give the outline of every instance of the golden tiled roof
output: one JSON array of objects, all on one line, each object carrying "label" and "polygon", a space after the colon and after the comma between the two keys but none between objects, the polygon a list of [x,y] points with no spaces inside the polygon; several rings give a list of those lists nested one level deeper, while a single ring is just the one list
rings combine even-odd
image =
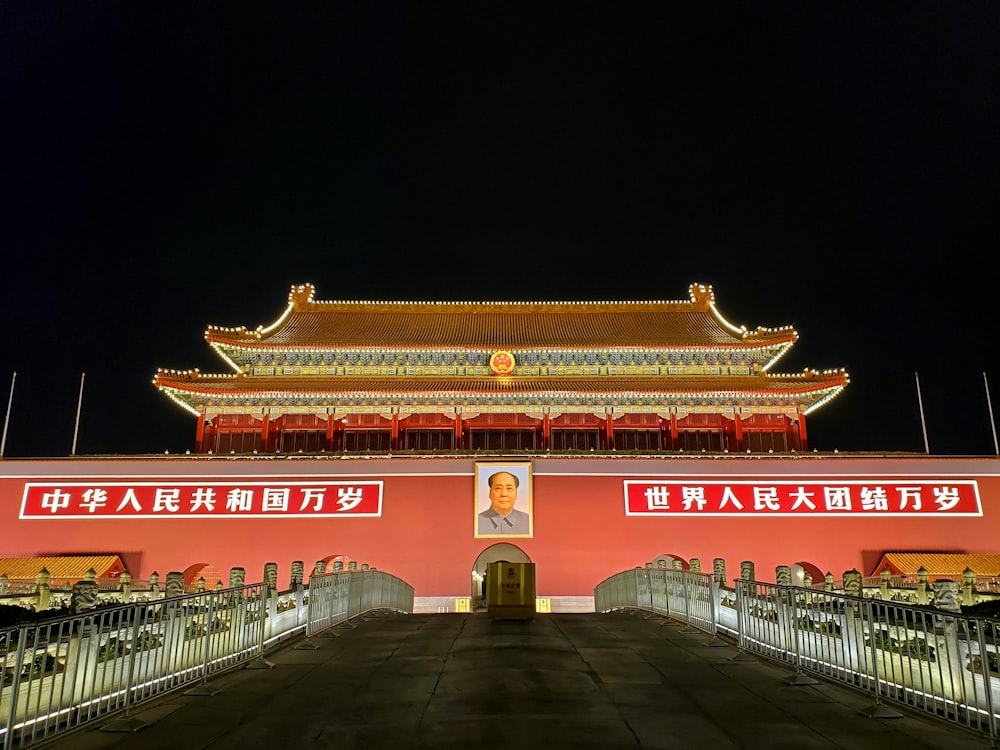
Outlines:
[{"label": "golden tiled roof", "polygon": [[0,575],[6,575],[9,580],[35,579],[39,571],[44,568],[49,572],[51,580],[83,580],[90,569],[94,570],[98,578],[104,577],[107,572],[116,566],[123,567],[118,555],[82,555],[80,556],[53,556],[0,558]]},{"label": "golden tiled roof", "polygon": [[971,569],[978,576],[1000,576],[1000,554],[933,553],[929,552],[890,552],[884,554],[882,559],[872,574],[877,576],[885,566],[904,575],[915,575],[921,567],[925,568],[931,576],[961,576],[966,568]]},{"label": "golden tiled roof", "polygon": [[628,347],[717,347],[736,348],[789,345],[798,337],[793,328],[747,330],[725,320],[716,308],[711,287],[693,283],[689,301],[586,302],[420,302],[314,301],[312,285],[293,286],[287,309],[272,325],[254,330],[243,327],[229,328],[210,326],[205,337],[212,345],[274,349],[291,348],[352,348],[369,347],[415,349],[459,348],[469,350],[548,348],[594,349]]}]

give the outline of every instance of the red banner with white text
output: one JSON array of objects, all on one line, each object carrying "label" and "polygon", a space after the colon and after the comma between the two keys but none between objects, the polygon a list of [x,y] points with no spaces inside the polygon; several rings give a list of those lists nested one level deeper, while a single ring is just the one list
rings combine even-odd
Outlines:
[{"label": "red banner with white text", "polygon": [[747,516],[751,515],[796,516],[982,516],[977,481],[929,478],[899,480],[885,479],[847,480],[838,478],[772,482],[763,481],[671,479],[624,480],[625,512],[627,516]]},{"label": "red banner with white text", "polygon": [[263,482],[238,480],[189,482],[161,481],[112,482],[96,479],[92,481],[26,482],[20,513],[21,519],[144,518],[158,517],[191,518],[269,518],[364,517],[381,516],[383,482],[345,480],[321,481],[278,480]]}]

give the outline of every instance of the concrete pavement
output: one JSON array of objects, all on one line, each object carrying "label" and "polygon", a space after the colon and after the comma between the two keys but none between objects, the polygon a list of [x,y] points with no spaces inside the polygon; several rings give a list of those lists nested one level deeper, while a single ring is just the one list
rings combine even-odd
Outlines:
[{"label": "concrete pavement", "polygon": [[358,627],[289,644],[268,655],[274,669],[242,669],[217,677],[210,684],[221,692],[204,696],[166,695],[133,711],[130,716],[150,724],[135,732],[101,732],[107,721],[44,744],[46,748],[149,750],[167,748],[226,750],[352,748],[627,748],[730,749],[975,750],[990,747],[988,739],[913,712],[896,719],[869,719],[858,712],[873,703],[867,695],[832,683],[796,687],[785,683],[790,670],[761,661],[734,661],[735,647],[706,647],[707,637],[641,614],[541,614],[532,621],[491,621],[484,612],[471,614],[379,615],[356,621]]}]

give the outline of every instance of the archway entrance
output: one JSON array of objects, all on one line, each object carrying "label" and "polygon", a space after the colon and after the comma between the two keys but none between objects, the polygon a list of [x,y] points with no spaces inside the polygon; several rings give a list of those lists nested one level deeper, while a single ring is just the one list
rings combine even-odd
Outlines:
[{"label": "archway entrance", "polygon": [[508,543],[496,543],[484,549],[476,559],[472,568],[471,589],[471,595],[474,609],[483,607],[485,600],[485,573],[489,563],[502,561],[507,562],[527,563],[532,562],[524,551],[515,545]]}]

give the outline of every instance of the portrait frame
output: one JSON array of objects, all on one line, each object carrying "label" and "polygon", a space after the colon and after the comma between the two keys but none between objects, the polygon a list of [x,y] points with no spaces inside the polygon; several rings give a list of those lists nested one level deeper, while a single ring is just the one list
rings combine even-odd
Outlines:
[{"label": "portrait frame", "polygon": [[[515,538],[532,538],[534,534],[533,488],[532,465],[531,461],[488,461],[475,463],[475,496],[473,522],[474,538],[510,539]],[[507,533],[501,530],[489,531],[488,521],[483,521],[480,514],[491,510],[489,478],[500,472],[506,472],[517,478],[517,498],[513,510],[527,514],[527,531],[523,533],[519,530],[515,533]]]}]

